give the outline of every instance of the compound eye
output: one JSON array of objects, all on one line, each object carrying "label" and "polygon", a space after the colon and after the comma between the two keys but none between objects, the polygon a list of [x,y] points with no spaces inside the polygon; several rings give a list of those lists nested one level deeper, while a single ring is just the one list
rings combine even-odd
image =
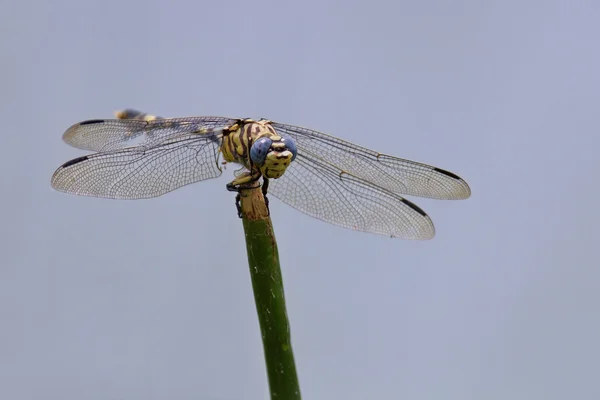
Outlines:
[{"label": "compound eye", "polygon": [[262,165],[265,163],[266,157],[272,144],[272,139],[265,137],[263,137],[254,142],[250,150],[250,157],[252,162],[257,165]]},{"label": "compound eye", "polygon": [[285,144],[285,145],[288,151],[289,150],[292,154],[292,161],[296,158],[297,154],[297,149],[295,141],[291,138],[287,137],[285,137],[280,140]]}]

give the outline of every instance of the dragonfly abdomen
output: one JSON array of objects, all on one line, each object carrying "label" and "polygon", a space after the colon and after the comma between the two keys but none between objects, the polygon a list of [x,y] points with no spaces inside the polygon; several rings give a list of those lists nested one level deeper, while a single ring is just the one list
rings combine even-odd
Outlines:
[{"label": "dragonfly abdomen", "polygon": [[134,109],[126,109],[115,112],[115,116],[119,119],[130,119],[148,121],[153,121],[159,119],[164,119],[161,117],[157,116],[139,111]]}]

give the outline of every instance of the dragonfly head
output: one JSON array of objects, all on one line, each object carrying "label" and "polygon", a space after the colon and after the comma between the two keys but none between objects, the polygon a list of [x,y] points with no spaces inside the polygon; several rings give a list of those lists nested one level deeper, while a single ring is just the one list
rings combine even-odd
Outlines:
[{"label": "dragonfly head", "polygon": [[295,142],[289,137],[284,138],[275,135],[270,137],[261,137],[252,144],[250,151],[250,157],[253,164],[259,168],[261,173],[264,177],[276,179],[282,176],[289,165],[296,158],[297,150]]}]

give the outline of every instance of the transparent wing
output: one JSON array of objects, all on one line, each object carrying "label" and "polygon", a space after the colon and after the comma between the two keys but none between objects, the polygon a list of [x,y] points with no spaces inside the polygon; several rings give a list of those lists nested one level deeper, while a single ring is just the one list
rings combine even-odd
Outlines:
[{"label": "transparent wing", "polygon": [[332,136],[316,131],[296,126],[277,123],[272,123],[273,127],[281,134],[291,136],[296,142],[299,154],[303,154],[313,159],[319,160],[324,163],[328,163],[372,184],[396,193],[438,199],[458,200],[468,198],[471,192],[467,183],[457,175],[439,168],[424,164],[379,153]]},{"label": "transparent wing", "polygon": [[291,206],[311,216],[336,225],[356,230],[389,236],[410,239],[429,239],[434,236],[435,230],[432,221],[419,207],[395,193],[384,189],[313,157],[298,153],[297,158],[291,164],[281,178],[269,180],[268,192]]},{"label": "transparent wing", "polygon": [[102,152],[140,145],[151,147],[161,142],[170,140],[186,134],[204,134],[208,136],[219,134],[223,129],[234,123],[235,119],[220,117],[189,117],[187,118],[173,118],[157,119],[150,121],[135,119],[100,119],[84,121],[73,125],[63,134],[63,140],[70,145],[81,149]]},{"label": "transparent wing", "polygon": [[81,195],[119,199],[138,199],[158,196],[176,189],[182,186],[203,180],[220,176],[222,171],[219,165],[219,142],[218,137],[194,134],[181,135],[180,130],[178,137],[157,144],[152,147],[144,146],[133,147],[88,155],[67,162],[57,169],[51,180],[52,187],[60,191]]}]

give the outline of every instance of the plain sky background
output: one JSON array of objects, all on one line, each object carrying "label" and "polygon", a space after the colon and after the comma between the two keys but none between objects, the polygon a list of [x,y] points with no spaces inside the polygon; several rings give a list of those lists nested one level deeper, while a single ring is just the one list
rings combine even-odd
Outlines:
[{"label": "plain sky background", "polygon": [[111,117],[114,110],[131,107],[165,116],[215,115],[269,119],[314,128],[383,152],[436,165],[465,177],[473,191],[470,200],[455,202],[411,198],[431,215],[438,232],[432,242],[405,241],[345,230],[310,218],[272,198],[272,214],[281,256],[294,350],[304,399],[518,400],[599,399],[600,319],[598,206],[600,70],[600,4],[596,1],[232,1],[60,1],[3,2],[0,18],[0,115],[3,121],[0,137],[2,191],[0,257],[0,398],[14,400],[257,400],[269,397],[260,334],[252,295],[241,222],[236,216],[232,194],[224,190],[233,169],[220,178],[186,187],[156,199],[130,202],[77,197],[52,191],[49,179],[58,165],[83,153],[61,142],[63,130],[84,119]]}]

